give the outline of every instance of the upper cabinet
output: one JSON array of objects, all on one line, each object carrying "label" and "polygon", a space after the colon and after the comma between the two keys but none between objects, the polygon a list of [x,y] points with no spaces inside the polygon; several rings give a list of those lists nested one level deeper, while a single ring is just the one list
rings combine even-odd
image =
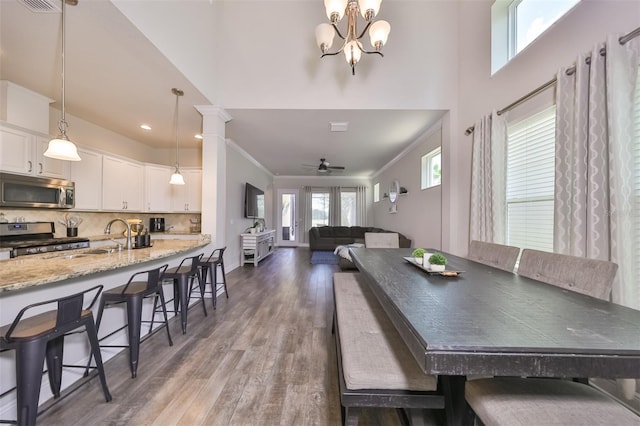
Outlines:
[{"label": "upper cabinet", "polygon": [[0,170],[5,172],[36,176],[64,179],[69,179],[70,175],[70,162],[48,158],[43,155],[48,146],[49,137],[4,125],[0,127]]},{"label": "upper cabinet", "polygon": [[158,213],[171,212],[172,208],[172,190],[169,182],[173,169],[172,167],[157,165],[145,165],[145,202],[144,206],[145,212],[154,213]]},{"label": "upper cabinet", "polygon": [[202,173],[200,169],[180,169],[185,181],[185,185],[171,185],[172,195],[172,208],[174,212],[201,212],[202,182]]},{"label": "upper cabinet", "polygon": [[123,210],[135,212],[140,212],[144,211],[143,207],[144,197],[144,166],[141,164],[114,157],[103,155],[102,206],[102,210],[119,211]]},{"label": "upper cabinet", "polygon": [[82,160],[78,162],[71,162],[70,180],[75,182],[75,209],[95,211],[102,209],[102,154],[82,148],[78,148],[78,153]]}]

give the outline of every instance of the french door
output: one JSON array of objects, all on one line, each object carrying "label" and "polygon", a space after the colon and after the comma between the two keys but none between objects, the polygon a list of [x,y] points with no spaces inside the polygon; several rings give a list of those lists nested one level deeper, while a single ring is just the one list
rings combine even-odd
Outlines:
[{"label": "french door", "polygon": [[277,196],[278,196],[277,225],[276,233],[278,246],[287,246],[291,247],[299,245],[298,230],[299,218],[298,209],[299,191],[296,189],[278,189]]}]

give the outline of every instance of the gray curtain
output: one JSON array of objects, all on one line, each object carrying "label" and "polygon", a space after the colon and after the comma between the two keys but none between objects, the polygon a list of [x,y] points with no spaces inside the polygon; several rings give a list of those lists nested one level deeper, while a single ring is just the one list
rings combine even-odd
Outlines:
[{"label": "gray curtain", "polygon": [[341,204],[340,187],[330,187],[329,190],[330,197],[329,198],[329,226],[341,226]]},{"label": "gray curtain", "polygon": [[[554,229],[554,251],[578,256],[614,261],[619,267],[611,294],[612,301],[640,310],[640,284],[638,233],[640,222],[639,204],[635,202],[639,187],[636,176],[637,142],[640,138],[634,127],[634,100],[640,53],[637,39],[621,46],[617,35],[608,37],[606,45],[606,57],[600,54],[602,45],[595,46],[590,53],[590,63],[586,63],[586,54],[577,58],[575,75],[568,76],[563,68],[558,73],[556,125],[556,173]],[[636,381],[632,379],[618,379],[619,389],[625,398],[632,399],[636,390]]]},{"label": "gray curtain", "polygon": [[590,66],[586,61],[587,54],[580,55],[576,60],[576,72],[568,76],[565,68],[561,69],[557,75],[556,104],[556,149],[554,217],[554,252],[571,255],[609,261],[609,221],[607,215],[609,207],[609,164],[606,116],[605,60],[599,53],[601,46],[596,46],[590,54],[592,59]]},{"label": "gray curtain", "polygon": [[367,186],[356,186],[356,225],[361,226],[366,226],[367,224],[366,197]]},{"label": "gray curtain", "polygon": [[[640,42],[637,38],[623,46],[618,42],[619,35],[608,37],[606,48],[607,52],[606,74],[607,82],[607,100],[608,116],[610,168],[616,172],[611,174],[610,192],[611,259],[619,265],[618,273],[612,289],[612,298],[614,302],[640,310],[640,274],[638,258],[640,251],[638,244],[638,231],[640,224],[640,207],[635,200],[639,191],[636,173],[640,134],[633,120],[640,114],[634,109],[635,101],[634,96],[640,96],[638,92],[634,93],[637,86],[638,69],[640,62]],[[625,398],[630,399],[634,397],[634,391],[640,393],[640,379],[619,379],[618,384]]]},{"label": "gray curtain", "polygon": [[303,188],[302,207],[301,205],[302,217],[302,222],[301,227],[303,236],[302,241],[308,243],[309,241],[308,232],[311,227],[312,219],[312,188],[309,186],[304,186]]},{"label": "gray curtain", "polygon": [[506,237],[506,121],[494,112],[475,123],[473,141],[472,177],[471,188],[470,239],[474,240],[504,244]]}]

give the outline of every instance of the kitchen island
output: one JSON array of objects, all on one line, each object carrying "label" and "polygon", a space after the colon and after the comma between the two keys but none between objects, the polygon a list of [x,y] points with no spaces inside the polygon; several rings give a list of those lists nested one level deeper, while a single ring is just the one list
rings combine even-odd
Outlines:
[{"label": "kitchen island", "polygon": [[[105,290],[125,284],[132,274],[168,264],[172,267],[177,266],[183,258],[209,252],[210,236],[203,235],[192,239],[155,239],[152,247],[119,251],[110,247],[98,247],[18,257],[13,259],[0,261],[0,325],[9,324],[23,307],[35,303],[73,294],[96,285],[103,285]],[[88,343],[85,332],[65,337],[65,364],[84,365],[88,359]],[[0,353],[0,394],[15,386],[15,361],[13,351]],[[103,337],[126,323],[125,308],[112,308],[105,311],[98,337]],[[15,418],[15,393],[9,393],[0,400],[0,419]],[[83,370],[64,368],[62,390],[83,379]],[[103,345],[127,345],[127,332],[123,330],[104,340]],[[43,375],[40,405],[52,397],[46,375]],[[105,362],[125,348],[103,348],[101,352]],[[143,319],[150,319],[154,300],[150,298],[143,306]],[[165,282],[165,294],[170,298],[173,293],[172,282]]]},{"label": "kitchen island", "polygon": [[204,235],[197,239],[155,239],[153,247],[129,250],[113,250],[92,248],[20,257],[0,262],[0,298],[4,292],[24,289],[30,287],[53,283],[69,279],[127,267],[155,260],[163,259],[208,245],[210,241],[209,237]]}]

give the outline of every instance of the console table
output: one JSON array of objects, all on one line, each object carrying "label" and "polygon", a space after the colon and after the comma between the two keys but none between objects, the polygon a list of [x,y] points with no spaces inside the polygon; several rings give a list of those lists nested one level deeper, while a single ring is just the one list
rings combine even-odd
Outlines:
[{"label": "console table", "polygon": [[272,254],[275,246],[275,230],[268,230],[263,232],[253,233],[245,233],[241,234],[241,266],[247,263],[253,263],[254,266],[258,266],[259,261]]}]

